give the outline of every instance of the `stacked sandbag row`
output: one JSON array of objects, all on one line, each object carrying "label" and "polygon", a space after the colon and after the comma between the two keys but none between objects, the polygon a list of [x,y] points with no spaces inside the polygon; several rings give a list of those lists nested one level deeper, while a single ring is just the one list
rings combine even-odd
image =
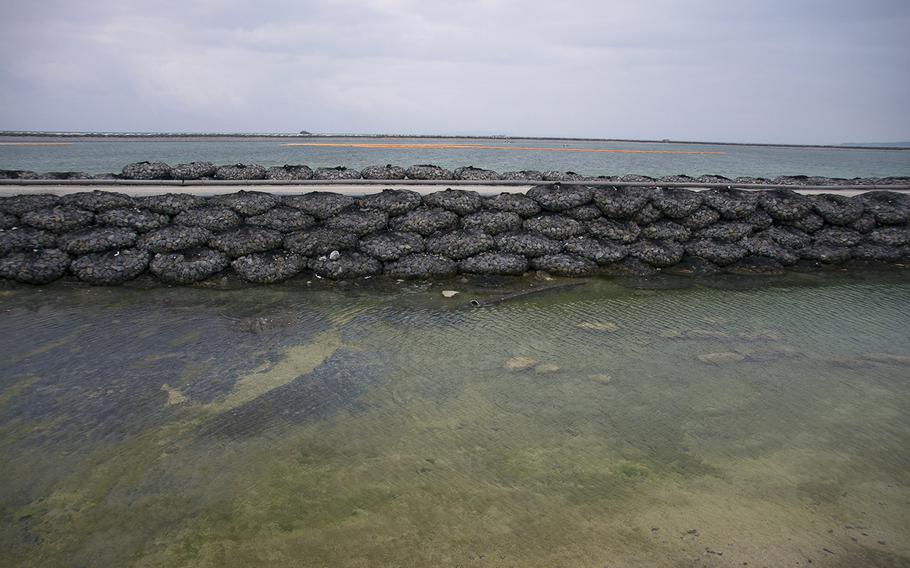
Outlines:
[{"label": "stacked sandbag row", "polygon": [[910,184],[909,177],[861,178],[848,179],[813,176],[780,176],[773,179],[750,177],[729,178],[717,175],[705,175],[695,178],[684,175],[676,175],[657,178],[633,174],[621,176],[585,176],[574,172],[521,170],[502,173],[471,166],[448,169],[433,165],[414,165],[408,168],[392,165],[375,165],[359,170],[342,167],[322,167],[313,169],[305,165],[268,166],[239,164],[217,166],[210,162],[193,162],[171,166],[163,162],[142,161],[125,166],[120,174],[105,174],[93,175],[80,172],[56,172],[40,173],[18,170],[0,170],[0,179],[113,179],[136,180],[281,180],[285,181],[314,180],[328,181],[365,179],[370,180],[459,180],[482,181],[510,180],[536,182],[581,181],[663,183],[713,183],[835,186],[840,185],[887,185]]},{"label": "stacked sandbag row", "polygon": [[736,272],[772,272],[794,264],[839,264],[853,261],[894,263],[910,259],[910,196],[894,192],[873,191],[853,197],[829,194],[807,196],[788,190],[754,192],[732,189],[715,189],[699,192],[669,188],[595,187],[552,184],[535,186],[525,194],[504,193],[488,198],[471,191],[450,189],[424,195],[405,190],[388,190],[356,198],[326,191],[283,196],[249,190],[206,198],[182,193],[140,197],[97,191],[58,196],[34,194],[0,198],[0,278],[38,284],[50,282],[68,273],[91,284],[119,284],[148,271],[163,282],[185,284],[202,281],[229,269],[251,283],[281,282],[306,270],[330,279],[349,279],[385,274],[394,278],[446,277],[457,273],[510,275],[538,269],[559,275],[578,276],[601,273],[646,275],[662,269],[703,273],[725,270]]}]

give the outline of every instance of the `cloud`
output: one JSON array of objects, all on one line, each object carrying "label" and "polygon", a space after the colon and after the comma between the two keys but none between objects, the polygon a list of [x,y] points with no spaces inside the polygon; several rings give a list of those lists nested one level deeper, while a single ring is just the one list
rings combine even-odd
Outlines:
[{"label": "cloud", "polygon": [[910,139],[910,114],[904,109],[910,94],[910,42],[904,33],[910,23],[910,3],[884,0],[865,2],[723,0],[617,2],[586,0],[559,3],[536,0],[453,0],[445,3],[410,0],[331,0],[238,2],[233,0],[161,1],[10,2],[0,32],[0,129],[290,131],[383,132],[681,138],[742,141],[825,142]]}]

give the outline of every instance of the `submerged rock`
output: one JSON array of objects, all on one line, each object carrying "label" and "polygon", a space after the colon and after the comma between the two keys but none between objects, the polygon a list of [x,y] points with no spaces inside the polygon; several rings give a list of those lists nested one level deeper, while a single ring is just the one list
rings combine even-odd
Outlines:
[{"label": "submerged rock", "polygon": [[535,257],[530,260],[530,266],[537,270],[543,270],[555,275],[566,276],[579,276],[590,275],[596,271],[597,266],[594,262],[579,256],[571,254],[553,254],[549,255]]},{"label": "submerged rock", "polygon": [[639,259],[628,256],[617,262],[609,265],[604,269],[608,274],[626,276],[646,277],[659,273],[660,269],[649,264]]},{"label": "submerged rock", "polygon": [[418,233],[410,232],[385,232],[373,234],[359,241],[359,250],[382,261],[391,261],[410,254],[424,252],[425,248],[424,239]]},{"label": "submerged rock", "polygon": [[670,267],[666,268],[666,273],[703,276],[707,276],[716,274],[720,271],[720,267],[716,264],[706,259],[700,257],[688,255],[684,255],[680,262]]},{"label": "submerged rock", "polygon": [[66,272],[70,264],[70,256],[58,249],[39,249],[30,251],[16,252],[7,255],[0,259],[0,278],[8,279],[30,284],[47,284],[62,277]]},{"label": "submerged rock", "polygon": [[229,258],[222,252],[204,248],[197,248],[179,252],[167,253],[157,253],[151,260],[149,267],[152,273],[165,282],[179,284],[188,284],[201,281],[225,269],[230,263]]},{"label": "submerged rock", "polygon": [[[782,272],[784,268],[782,263],[772,258],[765,256],[749,255],[726,267],[726,271],[736,274],[750,275],[753,274],[778,274]],[[790,264],[795,263],[798,258],[794,258]]]},{"label": "submerged rock", "polygon": [[736,244],[710,239],[699,239],[690,242],[685,245],[685,252],[690,255],[702,258],[720,266],[725,266],[734,263],[747,255],[748,251],[743,247]]},{"label": "submerged rock", "polygon": [[504,363],[504,368],[514,371],[521,371],[531,369],[536,366],[539,362],[537,359],[527,356],[517,356],[511,358]]},{"label": "submerged rock", "polygon": [[359,278],[379,274],[382,269],[381,263],[374,258],[357,252],[345,252],[337,255],[333,258],[329,256],[321,256],[308,262],[308,267],[320,276],[336,280]]},{"label": "submerged rock", "polygon": [[799,254],[802,259],[815,260],[830,264],[838,264],[848,261],[852,256],[851,248],[847,247],[817,244],[812,244],[799,250]]},{"label": "submerged rock", "polygon": [[851,249],[851,254],[854,259],[873,262],[894,262],[900,260],[903,255],[902,248],[871,243],[861,243]]},{"label": "submerged rock", "polygon": [[144,272],[148,266],[151,255],[148,251],[133,249],[93,253],[81,256],[71,263],[70,270],[79,280],[96,285],[114,285],[123,283],[134,279]]},{"label": "submerged rock", "polygon": [[575,325],[576,328],[585,331],[603,333],[613,333],[618,331],[621,329],[619,325],[614,322],[583,322]]},{"label": "submerged rock", "polygon": [[667,267],[677,263],[681,260],[685,250],[682,245],[671,241],[658,241],[642,240],[631,245],[629,249],[629,256],[643,261],[655,267]]},{"label": "submerged rock", "polygon": [[697,357],[700,362],[707,364],[717,366],[742,362],[747,358],[743,355],[735,352],[718,352],[716,353],[709,353],[700,355]]},{"label": "submerged rock", "polygon": [[297,275],[306,267],[307,259],[303,256],[292,252],[281,250],[272,250],[243,256],[233,261],[231,265],[235,272],[244,280],[256,283],[273,283],[282,281]]},{"label": "submerged rock", "polygon": [[743,239],[738,244],[744,248],[749,254],[767,258],[778,262],[784,265],[794,265],[799,259],[799,255],[793,251],[780,245],[772,239],[766,235],[759,235],[759,236]]},{"label": "submerged rock", "polygon": [[440,255],[425,253],[417,253],[403,256],[397,260],[385,263],[384,268],[386,274],[393,278],[413,279],[418,278],[444,277],[454,275],[458,266],[454,260]]}]

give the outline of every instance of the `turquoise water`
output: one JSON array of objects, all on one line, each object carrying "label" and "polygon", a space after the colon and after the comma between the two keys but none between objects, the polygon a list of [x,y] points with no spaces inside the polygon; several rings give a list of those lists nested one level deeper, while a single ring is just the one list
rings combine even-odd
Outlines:
[{"label": "turquoise water", "polygon": [[[397,139],[336,138],[276,139],[158,139],[154,140],[66,139],[71,145],[56,147],[35,147],[0,145],[0,169],[21,169],[39,171],[85,171],[91,173],[119,172],[127,163],[145,160],[159,160],[173,164],[192,161],[211,161],[217,163],[257,163],[268,165],[303,163],[313,167],[332,167],[340,165],[360,169],[368,165],[389,163],[406,166],[419,163],[433,163],[449,168],[470,165],[505,172],[525,169],[571,171],[586,175],[619,175],[634,173],[652,176],[718,174],[730,177],[745,176],[770,177],[802,174],[844,178],[902,176],[910,175],[910,150],[885,150],[702,145],[528,140],[515,140],[511,145],[524,147],[640,150],[718,152],[723,154],[652,154],[584,153],[455,149],[446,150],[283,147],[286,142],[355,143],[471,144],[510,145],[503,139]],[[46,138],[22,139],[4,138],[4,142],[20,140],[50,141]]]},{"label": "turquoise water", "polygon": [[[64,285],[0,290],[0,566],[611,566],[910,566],[910,278],[899,272],[874,275],[790,274],[776,278],[591,280],[576,288],[554,290],[474,309],[470,299],[495,299],[538,281],[402,283],[316,287],[319,282],[240,290],[92,288]],[[461,292],[446,300],[444,288]]]}]

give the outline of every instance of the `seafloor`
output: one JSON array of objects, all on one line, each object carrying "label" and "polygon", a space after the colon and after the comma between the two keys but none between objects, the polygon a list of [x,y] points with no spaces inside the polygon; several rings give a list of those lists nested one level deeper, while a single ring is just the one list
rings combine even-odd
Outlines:
[{"label": "seafloor", "polygon": [[910,349],[910,283],[905,272],[822,272],[763,276],[596,278],[534,295],[512,296],[532,282],[477,280],[362,285],[314,283],[238,289],[90,287],[63,282],[44,287],[11,286],[0,293],[0,566],[666,566],[910,566]]}]

